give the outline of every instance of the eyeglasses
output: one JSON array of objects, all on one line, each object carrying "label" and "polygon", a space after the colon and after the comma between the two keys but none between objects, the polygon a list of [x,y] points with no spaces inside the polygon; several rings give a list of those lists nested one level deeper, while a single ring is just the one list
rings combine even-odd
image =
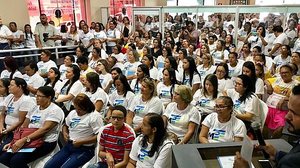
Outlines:
[{"label": "eyeglasses", "polygon": [[219,73],[223,73],[224,75],[225,71],[219,70],[218,70],[215,72]]},{"label": "eyeglasses", "polygon": [[234,81],[233,84],[236,85],[242,86],[244,84]]},{"label": "eyeglasses", "polygon": [[218,109],[223,110],[227,108],[227,107],[231,107],[229,106],[221,106],[217,105],[213,107],[216,109]]},{"label": "eyeglasses", "polygon": [[43,98],[48,96],[40,95],[34,95],[38,98]]},{"label": "eyeglasses", "polygon": [[124,119],[124,117],[116,116],[111,116],[110,119],[115,120],[117,119],[117,121],[122,121],[120,120]]}]

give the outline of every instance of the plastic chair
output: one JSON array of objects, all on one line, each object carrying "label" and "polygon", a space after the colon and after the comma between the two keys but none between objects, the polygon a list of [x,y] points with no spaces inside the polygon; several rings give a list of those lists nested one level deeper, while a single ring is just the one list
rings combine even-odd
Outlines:
[{"label": "plastic chair", "polygon": [[47,155],[36,160],[28,164],[29,167],[32,168],[39,168],[44,167],[44,166],[47,162],[49,160],[58,152],[60,151],[59,145],[57,144],[55,148],[52,152]]}]

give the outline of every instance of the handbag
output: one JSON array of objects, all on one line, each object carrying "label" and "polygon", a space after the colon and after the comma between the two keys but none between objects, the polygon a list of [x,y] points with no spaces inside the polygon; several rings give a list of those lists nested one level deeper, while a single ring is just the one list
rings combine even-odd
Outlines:
[{"label": "handbag", "polygon": [[[37,128],[21,128],[17,129],[14,133],[13,140],[11,141],[11,145],[12,145],[18,140],[28,136],[37,130],[39,129]],[[25,145],[21,148],[37,148],[41,146],[44,142],[42,137],[40,138],[38,138],[33,140],[28,143],[24,144]]]}]

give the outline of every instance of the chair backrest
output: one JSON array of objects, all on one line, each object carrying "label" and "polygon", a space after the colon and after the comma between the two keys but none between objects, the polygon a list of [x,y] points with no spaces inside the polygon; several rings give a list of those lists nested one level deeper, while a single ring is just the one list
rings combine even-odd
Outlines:
[{"label": "chair backrest", "polygon": [[261,123],[261,127],[263,128],[267,117],[268,111],[268,107],[266,103],[261,100],[259,100],[259,107],[260,115]]}]

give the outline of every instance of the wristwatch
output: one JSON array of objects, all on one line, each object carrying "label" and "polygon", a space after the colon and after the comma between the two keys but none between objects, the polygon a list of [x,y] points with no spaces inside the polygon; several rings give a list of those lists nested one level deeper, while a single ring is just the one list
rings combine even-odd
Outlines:
[{"label": "wristwatch", "polygon": [[31,140],[28,136],[24,137],[26,138],[26,142],[29,143],[31,142]]}]

